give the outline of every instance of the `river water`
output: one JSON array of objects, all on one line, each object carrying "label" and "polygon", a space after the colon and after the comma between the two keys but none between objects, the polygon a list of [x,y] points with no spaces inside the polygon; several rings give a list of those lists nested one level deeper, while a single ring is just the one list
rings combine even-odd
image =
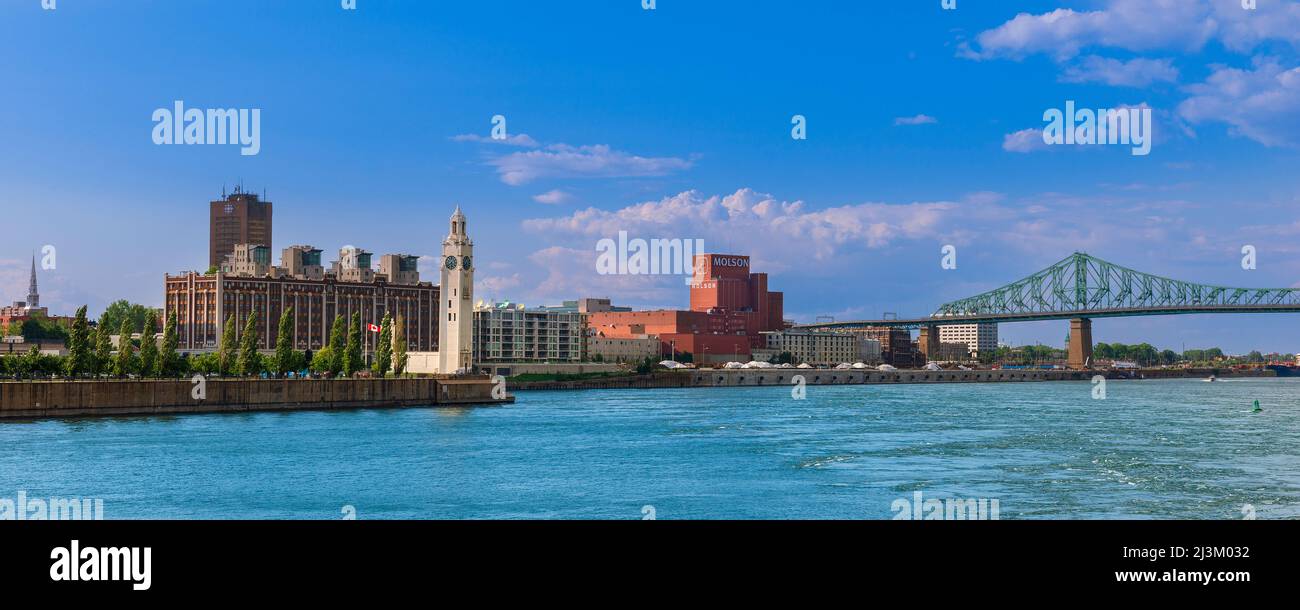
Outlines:
[{"label": "river water", "polygon": [[[809,386],[802,401],[782,387],[520,392],[510,406],[165,416],[0,423],[0,496],[100,498],[106,518],[256,519],[505,518],[800,518],[891,519],[904,499],[996,499],[1000,518],[1148,519],[1300,518],[1300,379],[1232,379],[1214,383],[1197,380],[1108,381],[1104,400],[1084,382],[844,386]],[[1256,398],[1264,411],[1251,413]]]}]

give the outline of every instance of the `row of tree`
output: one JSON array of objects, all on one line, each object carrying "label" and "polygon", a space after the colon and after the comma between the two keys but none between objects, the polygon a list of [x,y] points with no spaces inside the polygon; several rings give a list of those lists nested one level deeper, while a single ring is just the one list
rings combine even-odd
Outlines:
[{"label": "row of tree", "polygon": [[[1222,360],[1226,358],[1222,350],[1217,348],[1186,350],[1181,354],[1169,349],[1160,350],[1147,343],[1131,345],[1120,343],[1103,343],[1096,343],[1093,350],[1093,360],[1130,361],[1143,366],[1173,365],[1181,362],[1198,363],[1208,363]],[[983,355],[981,360],[986,363],[994,363],[1027,365],[1062,362],[1068,357],[1065,349],[1042,345],[1027,345],[1018,347],[999,346],[993,353]],[[1244,359],[1248,362],[1263,362],[1266,358],[1257,352],[1253,352]]]},{"label": "row of tree", "polygon": [[[110,304],[100,317],[97,326],[108,329],[110,333],[119,331],[123,322],[127,322],[131,333],[145,333],[147,323],[152,331],[156,325],[155,311],[143,305],[133,304],[125,300],[119,300]],[[71,331],[63,325],[43,315],[36,314],[20,322],[10,323],[0,327],[0,336],[22,336],[27,342],[60,341],[67,343],[71,341]]]},{"label": "row of tree", "polygon": [[[366,368],[363,351],[362,328],[360,313],[354,312],[349,322],[341,315],[334,318],[328,344],[313,354],[310,350],[300,352],[293,349],[293,308],[286,308],[279,321],[274,355],[266,359],[257,352],[258,332],[253,317],[247,320],[242,333],[236,334],[237,325],[233,315],[228,319],[217,351],[195,357],[193,367],[197,372],[242,376],[266,374],[280,378],[292,372],[308,370],[319,375],[350,377]],[[372,374],[383,378],[391,371],[396,375],[404,374],[408,358],[403,318],[386,314],[381,323],[380,335],[376,343],[374,361],[370,368]]]},{"label": "row of tree", "polygon": [[109,376],[123,377],[130,375],[165,377],[176,376],[183,372],[183,359],[177,353],[178,340],[175,314],[168,318],[160,346],[156,338],[153,315],[147,318],[138,351],[132,341],[133,325],[130,319],[121,319],[117,329],[120,343],[115,351],[111,341],[112,327],[101,323],[92,332],[87,319],[87,308],[83,306],[76,311],[71,328],[66,331],[67,357],[42,355],[36,346],[32,346],[24,355],[4,357],[0,365],[0,372],[12,376],[59,375],[71,378]]},{"label": "row of tree", "polygon": [[[360,314],[355,312],[348,324],[342,316],[335,316],[328,345],[314,353],[293,350],[293,308],[286,308],[279,321],[274,354],[268,357],[258,352],[259,336],[255,318],[249,317],[240,333],[234,315],[227,318],[218,351],[187,358],[178,354],[177,318],[174,313],[168,316],[161,341],[157,340],[154,317],[149,314],[139,326],[142,330],[138,349],[132,339],[136,320],[129,310],[117,317],[118,347],[114,350],[111,339],[111,326],[102,321],[91,331],[84,306],[77,310],[72,327],[67,334],[67,356],[42,355],[35,345],[24,354],[0,358],[0,375],[21,377],[50,376],[57,375],[72,378],[112,376],[121,378],[129,376],[173,378],[195,373],[216,374],[224,376],[262,376],[282,377],[308,370],[321,375],[350,377],[365,368]],[[399,376],[404,374],[408,358],[403,318],[388,315],[383,318],[371,371],[376,376],[384,378],[390,371]]]}]

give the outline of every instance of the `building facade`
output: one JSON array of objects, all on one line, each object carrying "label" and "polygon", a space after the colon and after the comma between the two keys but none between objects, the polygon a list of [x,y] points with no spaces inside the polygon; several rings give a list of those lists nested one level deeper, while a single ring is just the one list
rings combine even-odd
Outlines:
[{"label": "building facade", "polygon": [[836,365],[841,363],[878,362],[880,358],[880,345],[879,341],[851,333],[799,330],[786,330],[762,333],[766,340],[766,350],[779,354],[790,353],[794,364],[806,363],[812,365]]},{"label": "building facade", "polygon": [[233,254],[236,244],[251,244],[272,247],[272,203],[260,200],[256,194],[245,192],[238,186],[232,194],[224,194],[222,199],[210,202],[210,249],[209,266],[220,268],[227,256]]},{"label": "building facade", "polygon": [[661,346],[659,338],[655,336],[646,336],[627,338],[611,338],[588,336],[586,340],[586,355],[589,360],[613,363],[637,363],[649,358],[661,358]]},{"label": "building facade", "polygon": [[694,259],[694,272],[690,288],[690,310],[698,312],[730,312],[744,316],[747,333],[755,335],[764,331],[779,330],[783,328],[783,293],[767,291],[767,273],[750,273],[750,258],[746,256],[722,254],[699,254]]},{"label": "building facade", "polygon": [[361,315],[363,350],[372,354],[378,334],[366,331],[370,324],[380,325],[386,313],[403,319],[409,351],[435,351],[439,336],[438,314],[439,288],[408,274],[395,283],[383,274],[372,275],[369,282],[344,281],[334,273],[325,273],[319,262],[320,250],[307,246],[293,246],[284,250],[281,267],[273,267],[263,263],[264,246],[240,243],[233,251],[229,268],[210,275],[193,272],[165,276],[165,314],[178,316],[178,350],[193,353],[217,350],[228,318],[233,315],[238,333],[242,331],[249,317],[253,317],[258,331],[258,349],[269,350],[275,347],[280,316],[286,308],[292,308],[295,350],[317,350],[327,345],[335,316],[342,316],[349,323],[354,312]]},{"label": "building facade", "polygon": [[629,338],[653,334],[660,339],[661,354],[690,353],[698,364],[750,359],[751,350],[767,348],[762,332],[784,330],[783,293],[768,291],[766,273],[750,273],[748,256],[720,254],[703,254],[695,256],[690,288],[690,310],[622,311],[595,311],[587,317],[593,336],[604,338]]},{"label": "building facade", "polygon": [[581,362],[586,358],[584,314],[576,312],[555,311],[538,308],[528,309],[523,304],[501,303],[482,303],[473,310],[473,363],[478,364],[507,362],[516,363],[539,362],[563,363],[568,362]]},{"label": "building facade", "polygon": [[919,349],[909,330],[905,329],[881,326],[851,329],[847,331],[868,339],[872,339],[879,343],[880,355],[880,360],[884,363],[900,368],[913,368],[922,366],[926,363],[926,359]]},{"label": "building facade", "polygon": [[939,340],[941,344],[950,343],[961,343],[966,345],[969,356],[977,357],[983,353],[992,353],[996,350],[998,343],[998,323],[976,323],[970,324],[939,326]]}]

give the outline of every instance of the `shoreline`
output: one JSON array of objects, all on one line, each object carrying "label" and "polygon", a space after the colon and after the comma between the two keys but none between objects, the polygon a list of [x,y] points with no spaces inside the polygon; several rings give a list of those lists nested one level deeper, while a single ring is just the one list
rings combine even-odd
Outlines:
[{"label": "shoreline", "polygon": [[802,376],[805,385],[862,385],[952,383],[1028,383],[1062,381],[1089,381],[1097,374],[1108,380],[1165,379],[1205,379],[1212,375],[1218,378],[1276,378],[1276,372],[1268,370],[1243,370],[1208,368],[1186,369],[1148,369],[1095,371],[1081,370],[950,370],[934,371],[919,369],[880,371],[873,369],[770,369],[710,369],[679,371],[657,371],[649,374],[562,381],[534,381],[507,383],[509,391],[686,388],[726,387],[793,386],[795,376]]},{"label": "shoreline", "polygon": [[200,384],[189,379],[145,380],[61,380],[0,382],[0,420],[105,417],[198,413],[234,413],[258,411],[328,410],[381,408],[457,406],[512,403],[515,397],[494,398],[492,381],[486,376],[448,378],[335,379],[327,380],[290,379],[210,379]]}]

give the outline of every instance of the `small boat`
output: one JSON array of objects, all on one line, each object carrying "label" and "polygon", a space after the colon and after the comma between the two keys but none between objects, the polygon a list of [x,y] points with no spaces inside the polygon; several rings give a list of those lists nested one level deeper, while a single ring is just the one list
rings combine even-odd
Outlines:
[{"label": "small boat", "polygon": [[1216,382],[1217,380],[1216,376],[1212,375],[1209,376],[1209,377],[1203,380],[1203,381],[1208,382]]}]

